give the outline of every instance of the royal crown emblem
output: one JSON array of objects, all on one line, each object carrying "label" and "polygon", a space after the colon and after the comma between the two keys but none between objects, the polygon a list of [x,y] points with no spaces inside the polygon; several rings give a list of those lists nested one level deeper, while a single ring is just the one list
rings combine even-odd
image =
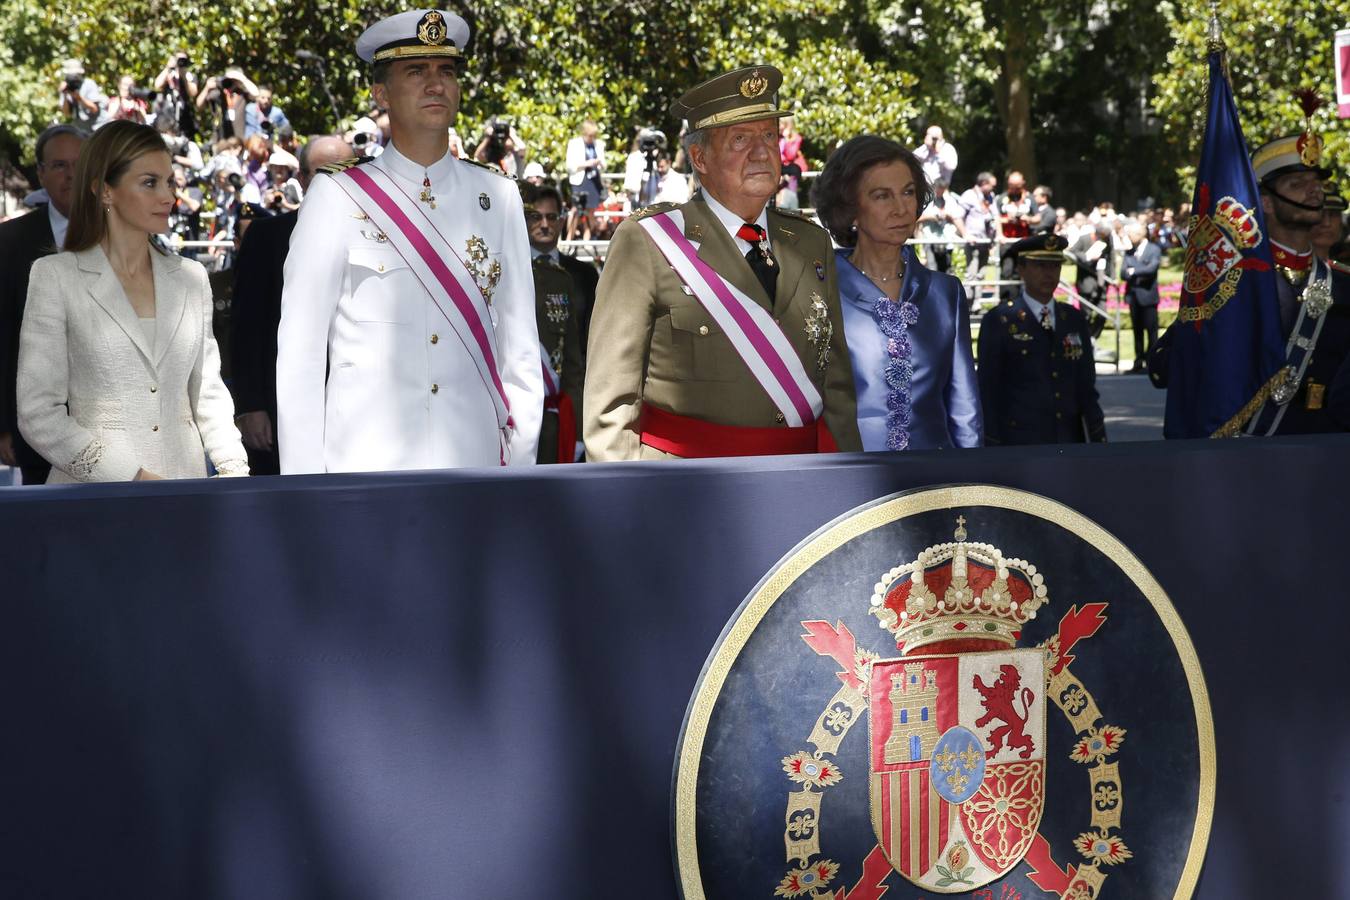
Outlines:
[{"label": "royal crown emblem", "polygon": [[446,23],[441,13],[437,11],[428,11],[419,22],[417,33],[418,39],[424,44],[432,46],[439,46],[445,42],[447,35]]},{"label": "royal crown emblem", "polygon": [[1233,197],[1223,197],[1216,205],[1212,216],[1207,214],[1198,215],[1192,227],[1185,262],[1185,289],[1197,293],[1204,291],[1225,275],[1241,261],[1243,251],[1251,249],[1261,242],[1262,234],[1254,212],[1243,206]]},{"label": "royal crown emblem", "polygon": [[754,70],[751,74],[741,81],[739,88],[741,95],[748,99],[753,99],[763,94],[766,90],[768,86],[768,81],[758,70]]},{"label": "royal crown emblem", "polygon": [[[962,486],[898,495],[829,524],[769,573],[733,618],[705,668],[686,720],[675,784],[676,854],[684,896],[693,900],[760,893],[799,900],[874,900],[894,886],[900,896],[958,895],[965,898],[1096,900],[1142,896],[1186,896],[1198,875],[1200,856],[1189,832],[1203,841],[1209,822],[1191,787],[1171,792],[1155,782],[1139,791],[1144,756],[1187,760],[1182,769],[1212,785],[1212,729],[1172,720],[1166,728],[1147,728],[1139,709],[1162,710],[1168,689],[1157,677],[1165,668],[1116,663],[1148,640],[1190,658],[1189,642],[1173,644],[1161,617],[1175,613],[1123,569],[1128,553],[1086,537],[1087,521],[1066,512],[1051,528],[1030,495],[984,486]],[[1073,603],[1051,602],[1050,572],[967,534],[967,515],[982,534],[1011,536],[1040,555]],[[933,543],[918,539],[933,528],[950,528],[955,515],[954,539]],[[867,609],[880,627],[866,632],[849,628]],[[1194,688],[1184,694],[1197,700],[1197,723],[1208,722],[1208,706]],[[1138,815],[1123,818],[1127,784]],[[1176,862],[1178,847],[1187,847],[1185,870]]]},{"label": "royal crown emblem", "polygon": [[922,646],[953,639],[987,642],[989,647],[1014,647],[1024,624],[1035,617],[1038,609],[1048,600],[1044,579],[1034,565],[1019,559],[1005,559],[999,549],[984,543],[966,544],[965,517],[959,517],[954,541],[927,548],[913,561],[889,570],[877,585],[871,599],[871,613],[879,619],[881,626],[895,635],[898,649],[908,653]]}]

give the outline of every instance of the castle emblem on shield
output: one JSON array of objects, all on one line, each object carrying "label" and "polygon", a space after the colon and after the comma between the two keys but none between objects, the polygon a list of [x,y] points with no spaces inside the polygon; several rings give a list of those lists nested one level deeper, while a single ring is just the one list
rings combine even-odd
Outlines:
[{"label": "castle emblem on shield", "polygon": [[[958,517],[954,540],[925,548],[914,560],[888,570],[875,585],[868,611],[894,639],[898,656],[891,658],[860,649],[844,622],[803,621],[807,646],[847,666],[838,676],[843,683],[807,739],[817,747],[783,759],[784,769],[803,788],[788,795],[788,859],[801,861],[777,886],[776,896],[818,898],[839,867],[832,859],[819,859],[822,792],[845,777],[833,757],[851,726],[865,716],[868,723],[868,797],[876,848],[865,862],[863,883],[888,877],[887,866],[916,886],[935,893],[967,893],[1001,879],[1025,859],[1032,867],[1031,882],[1065,900],[1099,898],[1108,867],[1133,856],[1118,833],[1124,788],[1117,763],[1107,760],[1122,744],[1125,729],[1103,723],[1095,702],[1068,669],[1070,647],[1096,633],[1106,621],[1106,603],[1071,607],[1053,638],[1036,647],[1019,647],[1022,630],[1050,600],[1045,578],[1030,561],[1007,557],[990,543],[968,542],[964,517]],[[1090,827],[1074,843],[1087,864],[1060,868],[1039,831],[1046,802],[1047,706],[1057,705],[1083,737],[1068,756],[1089,765]],[[829,771],[830,779],[801,777],[807,771]]]},{"label": "castle emblem on shield", "polygon": [[1045,497],[991,485],[954,485],[889,495],[838,517],[798,545],[747,595],[714,647],[693,694],[682,733],[672,792],[676,863],[684,900],[761,897],[798,900],[903,900],[949,896],[956,900],[1120,900],[1190,896],[1198,880],[1213,811],[1215,744],[1207,695],[1195,651],[1170,599],[1129,549],[1082,515]]},{"label": "castle emblem on shield", "polygon": [[1042,576],[1021,560],[1005,560],[995,547],[966,543],[963,522],[953,543],[926,549],[916,561],[887,572],[872,597],[872,612],[895,638],[902,657],[873,661],[868,685],[871,819],[877,840],[893,868],[914,884],[933,891],[968,890],[999,878],[1023,858],[1038,830],[1045,801],[1045,652],[1014,647],[1022,624],[1035,617],[1047,594]]}]

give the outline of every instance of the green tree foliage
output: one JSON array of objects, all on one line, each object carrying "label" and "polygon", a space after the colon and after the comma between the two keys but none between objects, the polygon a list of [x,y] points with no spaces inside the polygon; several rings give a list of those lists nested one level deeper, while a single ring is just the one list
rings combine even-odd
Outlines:
[{"label": "green tree foliage", "polygon": [[[1323,165],[1330,167],[1343,187],[1350,181],[1350,140],[1343,121],[1336,118],[1333,52],[1333,32],[1350,24],[1345,6],[1326,0],[1219,0],[1218,7],[1231,81],[1245,137],[1252,149],[1275,137],[1299,133],[1305,128],[1302,112],[1292,92],[1300,88],[1315,88],[1327,103],[1314,119],[1314,128],[1326,139]],[[1167,0],[1162,4],[1175,40],[1165,65],[1154,78],[1157,91],[1154,104],[1178,179],[1190,189],[1202,139],[1207,100],[1207,33],[1208,5],[1194,0],[1178,3]]]},{"label": "green tree foliage", "polygon": [[[674,138],[679,124],[669,117],[669,104],[688,86],[734,66],[765,61],[785,70],[784,101],[795,109],[809,159],[818,166],[839,141],[869,131],[913,144],[929,123],[941,124],[961,151],[958,188],[983,167],[999,172],[1014,166],[1055,188],[1058,201],[1077,207],[1102,198],[1124,201],[1146,194],[1175,201],[1190,189],[1183,178],[1196,157],[1203,128],[1205,7],[1199,0],[915,0],[488,0],[450,3],[472,26],[471,59],[457,128],[471,147],[492,115],[511,119],[545,168],[560,169],[566,142],[585,118],[597,120],[613,151],[625,152],[636,125],[655,125]],[[71,8],[27,0],[0,0],[0,154],[31,163],[33,139],[57,117],[56,81],[62,59],[77,56],[106,92],[127,72],[147,86],[175,48],[187,50],[201,79],[238,64],[253,81],[273,84],[277,100],[301,134],[329,132],[369,111],[368,70],[353,54],[353,41],[367,23],[406,7],[390,0],[239,0],[228,7],[203,0],[88,0]],[[1249,137],[1290,132],[1301,124],[1291,88],[1313,85],[1330,95],[1331,61],[1332,0],[1221,0],[1239,105]],[[1319,114],[1332,162],[1345,171],[1350,147],[1329,111]],[[337,124],[314,67],[295,60],[297,48],[322,57],[342,122]]]}]

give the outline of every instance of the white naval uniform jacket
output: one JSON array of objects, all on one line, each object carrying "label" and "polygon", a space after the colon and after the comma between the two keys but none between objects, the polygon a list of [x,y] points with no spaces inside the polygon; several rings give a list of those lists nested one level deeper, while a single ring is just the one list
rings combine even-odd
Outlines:
[{"label": "white naval uniform jacket", "polygon": [[[313,181],[303,203],[285,264],[277,366],[278,438],[282,474],[419,469],[500,465],[501,443],[493,397],[463,343],[417,277],[332,176],[320,175]],[[491,302],[497,363],[515,427],[509,438],[507,461],[511,466],[534,463],[544,396],[535,313],[532,270],[521,201],[514,182],[448,154],[428,169],[405,158],[391,144],[379,158],[360,165],[379,168],[397,180],[411,198],[419,198],[428,175],[436,207],[423,206],[429,218],[466,263],[468,242],[475,236],[487,243],[489,257],[483,269],[500,262],[500,274]],[[449,297],[438,299],[450,311]]]}]

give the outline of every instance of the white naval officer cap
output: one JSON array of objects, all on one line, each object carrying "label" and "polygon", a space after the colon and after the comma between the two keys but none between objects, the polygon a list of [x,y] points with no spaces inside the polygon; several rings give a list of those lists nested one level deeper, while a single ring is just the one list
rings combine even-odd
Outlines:
[{"label": "white naval officer cap", "polygon": [[468,24],[460,17],[447,11],[422,9],[400,13],[381,20],[372,25],[361,34],[356,43],[357,55],[364,61],[371,64],[404,58],[435,57],[450,57],[462,59],[469,36]]}]

